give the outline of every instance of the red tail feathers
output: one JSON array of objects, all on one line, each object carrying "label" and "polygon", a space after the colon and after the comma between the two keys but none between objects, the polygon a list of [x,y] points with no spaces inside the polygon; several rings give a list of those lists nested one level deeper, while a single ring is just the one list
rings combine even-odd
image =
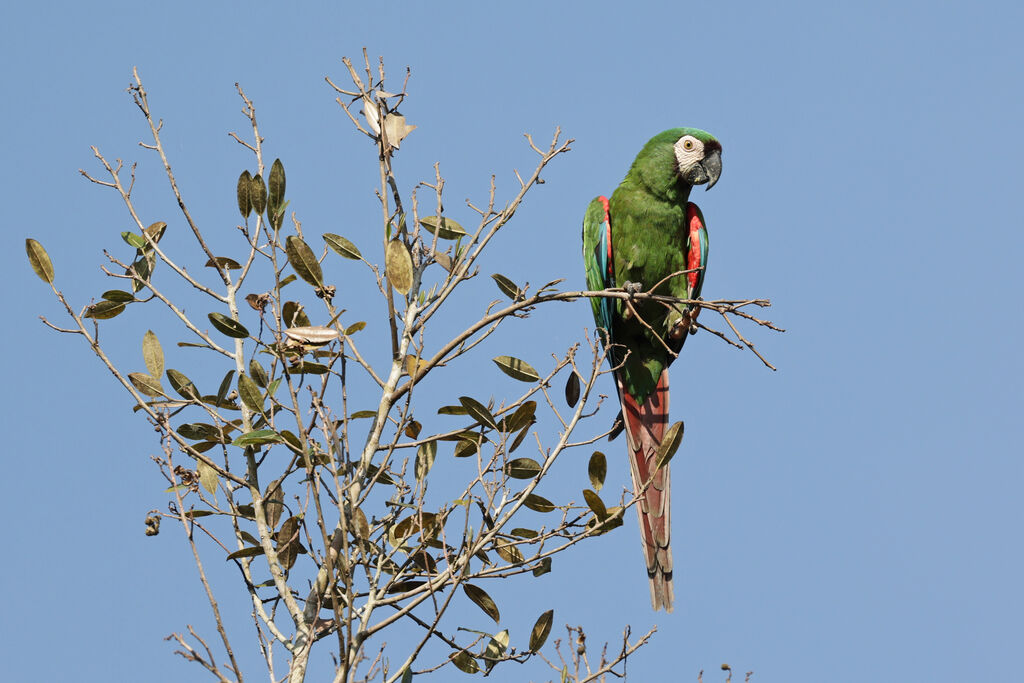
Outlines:
[{"label": "red tail feathers", "polygon": [[652,605],[655,610],[663,608],[670,613],[673,608],[672,561],[670,545],[670,479],[668,466],[653,472],[659,449],[668,425],[669,395],[669,383],[667,369],[660,377],[655,390],[641,405],[623,390],[622,382],[617,382],[623,413],[635,493],[641,497],[636,507],[641,530],[643,550],[649,576]]}]

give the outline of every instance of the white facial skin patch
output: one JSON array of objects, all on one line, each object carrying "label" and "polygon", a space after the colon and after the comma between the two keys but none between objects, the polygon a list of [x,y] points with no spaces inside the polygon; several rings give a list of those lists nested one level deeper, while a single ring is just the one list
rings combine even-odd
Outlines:
[{"label": "white facial skin patch", "polygon": [[704,158],[704,144],[698,139],[690,135],[684,135],[673,145],[678,167],[681,173],[692,167]]}]

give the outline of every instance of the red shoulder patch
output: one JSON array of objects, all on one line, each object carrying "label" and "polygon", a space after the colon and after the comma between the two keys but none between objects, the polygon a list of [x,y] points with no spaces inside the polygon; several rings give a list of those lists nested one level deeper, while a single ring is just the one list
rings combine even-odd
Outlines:
[{"label": "red shoulder patch", "polygon": [[700,231],[704,228],[696,205],[688,202],[687,207],[688,239],[689,247],[687,257],[687,269],[693,271],[686,275],[690,290],[696,288],[700,273],[697,269],[701,266],[701,248]]}]

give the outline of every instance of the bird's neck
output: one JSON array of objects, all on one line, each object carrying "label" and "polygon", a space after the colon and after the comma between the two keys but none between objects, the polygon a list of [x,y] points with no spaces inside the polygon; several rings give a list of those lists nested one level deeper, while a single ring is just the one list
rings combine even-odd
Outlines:
[{"label": "bird's neck", "polygon": [[676,173],[666,174],[643,173],[639,168],[633,168],[622,184],[652,195],[660,200],[682,205],[687,202],[693,186],[685,182]]}]

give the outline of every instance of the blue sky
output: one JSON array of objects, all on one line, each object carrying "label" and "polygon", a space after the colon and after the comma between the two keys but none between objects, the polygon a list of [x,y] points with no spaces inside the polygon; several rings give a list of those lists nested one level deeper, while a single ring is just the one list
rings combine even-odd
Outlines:
[{"label": "blue sky", "polygon": [[[1024,12],[1012,3],[640,3],[385,3],[283,5],[68,3],[5,5],[0,24],[4,95],[0,108],[5,153],[0,175],[5,218],[4,270],[8,273],[8,388],[3,399],[7,462],[2,510],[8,522],[4,659],[10,680],[192,680],[202,673],[176,658],[161,637],[190,623],[212,632],[187,548],[176,529],[150,540],[141,533],[146,510],[165,506],[164,487],[149,459],[155,436],[86,347],[42,327],[38,314],[60,321],[58,305],[25,263],[23,239],[31,235],[48,247],[62,289],[80,305],[110,286],[97,268],[129,223],[115,195],[86,183],[77,169],[97,170],[89,146],[140,164],[138,197],[152,216],[178,216],[154,158],[134,144],[146,131],[124,88],[138,65],[190,208],[207,225],[234,230],[234,180],[251,161],[226,132],[245,128],[233,83],[240,82],[256,104],[269,155],[285,160],[291,202],[308,231],[340,233],[367,247],[376,239],[375,158],[341,114],[323,77],[344,78],[341,56],[384,55],[393,77],[412,67],[407,118],[419,126],[403,145],[396,168],[407,189],[440,162],[452,215],[467,214],[461,199],[484,200],[491,172],[507,198],[515,184],[512,169],[533,166],[522,133],[546,141],[557,124],[576,141],[496,244],[486,268],[535,285],[559,277],[582,287],[578,229],[588,200],[614,189],[645,140],[665,128],[683,125],[711,130],[724,144],[724,172],[714,191],[697,193],[713,243],[704,295],[710,298],[769,297],[784,335],[747,330],[779,372],[705,334],[693,337],[673,371],[673,417],[687,421],[686,440],[673,465],[677,610],[671,617],[650,612],[634,522],[560,559],[544,580],[494,588],[495,597],[524,608],[508,625],[522,638],[536,614],[554,606],[556,623],[587,626],[591,643],[617,638],[623,624],[660,630],[630,664],[630,680],[690,680],[726,661],[761,681],[1004,680],[1019,668],[1024,609],[1020,447],[1022,307],[1017,292],[1024,216],[1020,207],[1024,55],[1018,35]],[[592,326],[588,305],[578,301],[506,327],[492,348],[543,365]],[[103,329],[118,357],[141,365],[138,342],[149,325],[171,346],[169,324],[118,318]],[[482,354],[450,383],[479,393],[511,391]],[[551,496],[575,499],[586,485],[584,453],[547,484]],[[218,595],[247,645],[248,610],[226,575]],[[622,440],[604,447],[618,486],[628,477]],[[359,277],[338,268],[339,290],[359,307]],[[543,680],[544,670],[510,668],[498,680]]]}]

